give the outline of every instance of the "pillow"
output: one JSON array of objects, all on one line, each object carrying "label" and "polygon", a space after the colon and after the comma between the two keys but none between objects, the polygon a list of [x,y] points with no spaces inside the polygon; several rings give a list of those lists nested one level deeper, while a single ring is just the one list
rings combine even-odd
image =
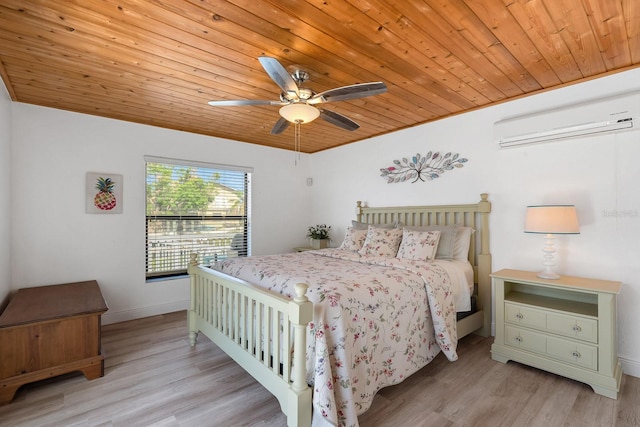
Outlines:
[{"label": "pillow", "polygon": [[402,236],[403,230],[396,228],[382,228],[371,226],[369,226],[367,232],[366,238],[362,248],[357,252],[361,255],[366,256],[373,256],[391,258],[396,257]]},{"label": "pillow", "polygon": [[467,260],[471,241],[470,238],[472,234],[475,230],[471,227],[462,226],[458,228],[454,245],[453,259],[463,260]]},{"label": "pillow", "polygon": [[411,230],[422,231],[440,231],[440,237],[435,258],[438,259],[454,259],[455,240],[457,235],[459,224],[453,224],[451,225],[434,225],[419,227],[405,227]]},{"label": "pillow", "polygon": [[339,249],[357,252],[361,249],[365,240],[367,234],[367,230],[362,230],[356,229],[352,227],[348,227],[345,236],[344,240],[338,248]]},{"label": "pillow", "polygon": [[434,259],[441,233],[440,231],[420,231],[404,228],[403,233],[402,240],[398,251],[397,258],[426,261]]},{"label": "pillow", "polygon": [[352,223],[352,227],[359,230],[368,230],[368,226],[370,225],[374,226],[378,228],[387,228],[385,229],[397,228],[396,223],[386,224],[371,224],[360,222],[353,220]]}]

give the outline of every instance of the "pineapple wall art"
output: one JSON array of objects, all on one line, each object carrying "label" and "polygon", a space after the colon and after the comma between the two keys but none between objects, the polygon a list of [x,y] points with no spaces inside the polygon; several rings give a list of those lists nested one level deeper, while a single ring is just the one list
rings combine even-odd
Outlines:
[{"label": "pineapple wall art", "polygon": [[122,197],[123,179],[122,175],[105,173],[97,173],[89,172],[86,178],[86,209],[87,213],[92,213],[113,214],[122,213],[123,203]]}]

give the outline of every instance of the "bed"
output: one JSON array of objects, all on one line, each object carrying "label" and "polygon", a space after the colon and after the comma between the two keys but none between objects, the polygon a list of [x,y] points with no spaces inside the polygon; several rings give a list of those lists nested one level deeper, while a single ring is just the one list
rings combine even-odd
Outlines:
[{"label": "bed", "polygon": [[[191,299],[188,318],[190,344],[195,345],[198,332],[205,334],[277,398],[290,426],[324,425],[357,425],[357,415],[365,411],[379,388],[398,383],[424,366],[442,351],[451,362],[457,359],[455,351],[457,340],[471,333],[489,336],[491,320],[491,256],[489,248],[489,216],[491,206],[486,193],[478,203],[442,206],[368,207],[357,201],[356,218],[340,248],[226,261],[211,268],[199,264],[197,254],[192,254],[189,270],[191,278]],[[397,236],[400,228],[405,242],[412,236],[440,239],[433,248],[432,259],[444,247],[444,235],[454,229],[459,237],[463,228],[468,246],[462,252],[466,260],[433,259],[428,262],[413,261],[409,246],[399,242],[398,257],[383,258],[366,252],[348,250],[349,234],[359,228],[366,229],[367,240],[373,235]],[[468,310],[461,306],[451,285],[457,268],[454,264],[467,265],[463,280],[473,298],[465,297]],[[363,248],[371,248],[370,241],[365,240]]]}]

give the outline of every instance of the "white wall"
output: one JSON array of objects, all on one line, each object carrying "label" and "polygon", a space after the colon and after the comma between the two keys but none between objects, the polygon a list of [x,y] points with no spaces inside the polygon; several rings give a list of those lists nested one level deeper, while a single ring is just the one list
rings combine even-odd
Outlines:
[{"label": "white wall", "polygon": [[[558,238],[558,270],[562,273],[624,282],[619,302],[619,343],[625,372],[640,377],[640,336],[636,325],[640,324],[640,250],[636,242],[640,229],[640,197],[637,187],[640,176],[635,160],[640,158],[639,131],[499,151],[493,141],[492,122],[507,117],[640,88],[640,69],[557,90],[307,156],[295,168],[291,152],[16,103],[8,111],[7,98],[0,98],[0,125],[12,124],[11,147],[6,142],[6,131],[0,131],[0,153],[5,160],[10,151],[13,237],[11,251],[12,288],[97,278],[111,307],[104,319],[107,323],[184,308],[188,297],[186,279],[152,284],[144,282],[144,154],[255,167],[253,205],[254,254],[283,252],[303,243],[307,225],[326,222],[334,227],[334,245],[339,243],[349,221],[353,218],[356,199],[375,205],[466,203],[478,200],[480,192],[488,192],[493,205],[491,238],[494,270],[507,268],[540,269],[542,243],[539,237],[522,233],[525,205],[539,203],[576,203],[582,234]],[[446,172],[440,179],[429,182],[387,184],[378,170],[391,165],[393,160],[431,150],[458,152],[470,160],[463,168]],[[84,180],[86,171],[124,174],[124,213],[120,215],[90,215],[84,213]],[[8,230],[7,208],[0,208],[0,233]],[[5,164],[1,164],[0,185],[8,186]],[[7,262],[6,247],[0,246],[0,263]],[[306,177],[313,177],[313,187],[306,187]],[[3,204],[10,201],[0,192]]]},{"label": "white wall", "polygon": [[[285,252],[304,243],[312,188],[306,185],[309,156],[304,154],[296,167],[292,152],[68,112],[18,103],[13,103],[12,158],[13,177],[12,188],[13,205],[12,289],[93,279],[98,280],[109,307],[104,324],[187,308],[188,280],[183,279],[146,283],[144,270],[145,238],[145,170],[144,155],[148,155],[253,167],[252,208],[252,246],[254,254]],[[115,215],[85,214],[85,176],[87,172],[105,172],[123,175],[123,213]]]},{"label": "white wall", "polygon": [[[312,222],[324,222],[334,226],[337,245],[354,214],[355,200],[363,200],[371,206],[465,203],[478,201],[480,192],[489,192],[493,210],[491,217],[491,246],[494,270],[505,268],[541,270],[543,240],[540,236],[523,234],[525,209],[528,204],[563,203],[576,204],[582,234],[557,238],[558,271],[563,274],[622,281],[623,285],[618,301],[619,351],[626,372],[640,377],[640,309],[640,249],[637,240],[640,235],[640,174],[637,162],[640,157],[640,131],[635,131],[501,150],[493,141],[493,122],[504,118],[623,92],[640,90],[640,68],[585,83],[541,94],[315,154],[311,157],[311,172],[314,182]],[[445,172],[439,179],[427,182],[387,184],[378,170],[392,165],[394,160],[429,151],[457,152],[469,159],[463,168]]]},{"label": "white wall", "polygon": [[10,185],[11,181],[11,164],[10,160],[11,148],[11,100],[2,81],[0,79],[0,311],[8,301],[9,292],[11,287],[11,253],[10,249],[11,209]]}]

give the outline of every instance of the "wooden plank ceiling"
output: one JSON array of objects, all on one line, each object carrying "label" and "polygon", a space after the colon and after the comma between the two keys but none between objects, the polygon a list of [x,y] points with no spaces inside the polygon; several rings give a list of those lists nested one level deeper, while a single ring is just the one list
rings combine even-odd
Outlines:
[{"label": "wooden plank ceiling", "polygon": [[15,101],[293,150],[294,126],[277,136],[269,133],[279,116],[277,106],[210,107],[208,100],[243,99],[279,100],[280,90],[256,59],[264,55],[277,58],[288,71],[305,70],[312,77],[303,85],[316,92],[362,82],[383,81],[389,92],[366,98],[322,104],[323,108],[343,114],[362,125],[357,131],[346,131],[320,119],[302,126],[301,151],[311,153],[353,142],[534,93],[636,67],[640,64],[640,0],[143,0],[0,0],[0,73],[13,101]]}]

